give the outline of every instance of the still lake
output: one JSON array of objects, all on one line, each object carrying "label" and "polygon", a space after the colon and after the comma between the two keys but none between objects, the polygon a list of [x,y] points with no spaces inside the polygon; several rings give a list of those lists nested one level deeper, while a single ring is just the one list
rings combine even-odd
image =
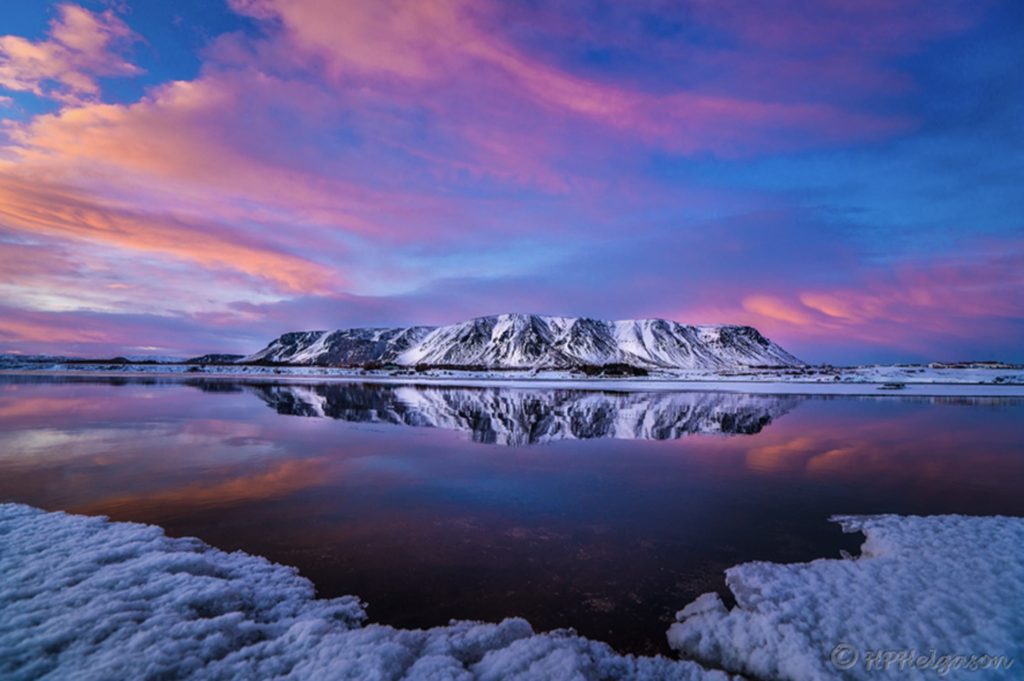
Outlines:
[{"label": "still lake", "polygon": [[791,563],[856,551],[861,537],[842,534],[828,519],[831,514],[1024,514],[1024,398],[948,398],[785,396],[698,392],[633,393],[553,389],[458,388],[341,383],[300,385],[247,381],[0,376],[0,500],[160,525],[172,536],[195,536],[223,550],[242,550],[299,568],[325,597],[354,593],[367,602],[370,619],[407,628],[445,624],[452,618],[489,620],[522,615],[539,631],[567,626],[628,653],[667,652],[664,635],[675,611],[705,591],[725,592],[723,569],[752,559]]}]

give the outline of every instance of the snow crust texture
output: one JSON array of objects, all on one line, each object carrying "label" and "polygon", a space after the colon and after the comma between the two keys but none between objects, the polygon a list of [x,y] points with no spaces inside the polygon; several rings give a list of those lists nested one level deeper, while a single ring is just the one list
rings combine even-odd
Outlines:
[{"label": "snow crust texture", "polygon": [[354,597],[316,600],[313,585],[292,569],[238,552],[227,554],[193,539],[168,539],[158,527],[43,511],[22,505],[2,504],[0,516],[0,678],[10,681],[37,679],[225,679],[380,680],[561,679],[727,680],[725,673],[706,670],[694,663],[658,657],[619,656],[609,646],[565,632],[535,634],[525,620],[511,618],[497,624],[458,622],[427,630],[403,630],[365,623],[364,606]]},{"label": "snow crust texture", "polygon": [[448,326],[381,329],[355,329],[288,333],[271,342],[267,347],[242,361],[250,362],[266,361],[325,366],[349,366],[373,362],[411,366],[421,364],[443,367],[464,366],[509,369],[537,368],[548,369],[620,363],[645,368],[705,370],[759,365],[780,366],[801,366],[802,362],[749,326],[721,325],[692,326],[660,319],[615,321],[522,314],[506,314],[479,318]]},{"label": "snow crust texture", "polygon": [[[705,594],[677,614],[678,622],[669,629],[669,644],[675,649],[706,664],[763,679],[811,680],[828,679],[1024,679],[1024,518],[947,516],[905,517],[888,515],[867,517],[836,516],[846,532],[865,532],[862,556],[855,560],[817,560],[806,564],[784,565],[758,562],[732,567],[725,575],[738,604],[728,611],[717,594]],[[991,658],[1005,658],[997,666]]]}]

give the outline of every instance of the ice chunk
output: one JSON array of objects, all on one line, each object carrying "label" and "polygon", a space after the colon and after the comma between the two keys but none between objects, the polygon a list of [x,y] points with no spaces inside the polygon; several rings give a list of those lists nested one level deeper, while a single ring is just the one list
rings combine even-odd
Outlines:
[{"label": "ice chunk", "polygon": [[662,679],[725,681],[729,677],[687,661],[619,655],[605,644],[584,639],[570,632],[534,633],[527,621],[512,618],[497,624],[457,622],[427,630],[402,630],[380,625],[364,625],[364,606],[354,597],[316,600],[313,585],[294,570],[241,552],[225,553],[194,539],[171,539],[156,527],[60,513],[48,513],[23,505],[1,504],[0,519],[0,677],[6,681],[37,679],[187,678],[192,679],[403,679],[439,681],[449,679]]},{"label": "ice chunk", "polygon": [[925,678],[1024,679],[1024,518],[947,516],[907,517],[887,515],[866,517],[836,516],[847,532],[864,531],[866,538],[860,558],[785,565],[757,562],[727,569],[727,583],[737,599],[737,606],[728,611],[716,594],[706,594],[679,612],[668,634],[671,647],[708,665],[767,679],[832,679]]}]

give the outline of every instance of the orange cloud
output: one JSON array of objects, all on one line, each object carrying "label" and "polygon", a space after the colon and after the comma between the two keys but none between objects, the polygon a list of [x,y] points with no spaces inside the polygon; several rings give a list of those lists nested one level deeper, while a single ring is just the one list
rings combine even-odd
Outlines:
[{"label": "orange cloud", "polygon": [[128,250],[172,257],[213,268],[227,268],[269,282],[286,291],[329,291],[335,275],[329,269],[299,257],[276,251],[216,223],[191,222],[166,215],[149,214],[109,202],[102,203],[73,189],[0,173],[0,215],[6,228],[30,234],[89,241]]},{"label": "orange cloud", "polygon": [[794,325],[803,326],[811,325],[816,320],[798,305],[786,301],[776,296],[760,295],[751,295],[743,299],[742,306],[746,310],[762,317]]},{"label": "orange cloud", "polygon": [[58,7],[59,16],[51,23],[48,39],[35,42],[13,35],[0,36],[0,87],[70,100],[99,95],[96,76],[133,75],[141,70],[117,54],[117,48],[138,38],[111,10],[97,14],[75,5],[63,4]]},{"label": "orange cloud", "polygon": [[744,320],[782,338],[831,336],[886,344],[922,352],[934,352],[935,337],[975,339],[980,333],[998,335],[998,331],[982,332],[982,326],[993,329],[1024,316],[1024,298],[1019,294],[1024,288],[1024,243],[1011,241],[997,245],[976,245],[973,251],[962,250],[955,258],[904,263],[870,277],[866,276],[842,286],[742,296],[739,311],[725,306],[715,310],[715,318]]},{"label": "orange cloud", "polygon": [[860,317],[859,313],[853,309],[849,302],[839,296],[832,294],[807,292],[799,294],[798,299],[801,304],[811,309],[822,313],[830,317],[851,321],[857,321]]},{"label": "orange cloud", "polygon": [[[298,118],[316,119],[313,131],[346,107],[311,86],[250,71],[208,73],[193,81],[177,81],[162,85],[134,104],[90,104],[66,108],[54,114],[39,115],[24,124],[8,123],[7,131],[12,144],[5,149],[11,161],[0,166],[12,172],[46,174],[96,194],[126,196],[181,213],[218,217],[225,221],[249,220],[265,224],[286,222],[288,231],[273,230],[282,243],[311,237],[310,230],[325,228],[386,238],[407,233],[414,217],[421,226],[425,218],[444,212],[446,204],[437,197],[410,191],[375,188],[368,177],[371,167],[329,166],[331,172],[317,172],[317,162],[332,163],[334,159],[308,158],[303,147],[281,136],[280,110]],[[322,246],[331,234],[316,234]],[[347,181],[335,170],[352,175]]]}]

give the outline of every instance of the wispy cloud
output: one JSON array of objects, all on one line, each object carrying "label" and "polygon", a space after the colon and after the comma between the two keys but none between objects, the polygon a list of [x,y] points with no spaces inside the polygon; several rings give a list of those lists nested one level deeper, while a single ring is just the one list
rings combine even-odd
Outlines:
[{"label": "wispy cloud", "polygon": [[100,93],[96,78],[106,76],[128,76],[138,74],[141,70],[123,56],[123,48],[139,38],[111,9],[97,14],[77,5],[63,4],[58,6],[58,16],[51,22],[48,37],[37,42],[13,35],[0,36],[0,87],[16,91],[24,91],[68,101],[76,101],[83,98],[95,99]]},{"label": "wispy cloud", "polygon": [[[224,349],[293,327],[370,323],[443,322],[505,308],[614,317],[665,315],[688,321],[750,321],[788,341],[824,347],[853,340],[900,352],[922,352],[908,328],[924,329],[928,344],[961,343],[960,320],[1005,333],[1024,312],[1011,303],[1022,284],[997,253],[980,247],[969,226],[945,228],[957,249],[897,249],[898,225],[862,224],[848,211],[841,216],[806,176],[829,164],[806,165],[807,154],[881,148],[920,133],[943,134],[915,97],[944,98],[919,71],[983,19],[985,6],[965,2],[805,2],[767,9],[745,2],[531,3],[429,1],[232,0],[242,30],[210,31],[193,68],[109,95],[116,79],[154,73],[152,55],[181,46],[142,32],[143,5],[121,14],[60,4],[43,38],[0,37],[0,88],[17,94],[18,114],[0,126],[0,285],[9,312],[0,340],[29,348],[45,339],[90,348],[115,347],[152,333],[188,349]],[[869,229],[894,250],[888,268],[874,263],[862,244]],[[772,168],[790,169],[793,183],[772,185]],[[135,42],[153,47],[132,57],[127,52]],[[35,96],[43,103],[36,109],[20,106]]]}]

